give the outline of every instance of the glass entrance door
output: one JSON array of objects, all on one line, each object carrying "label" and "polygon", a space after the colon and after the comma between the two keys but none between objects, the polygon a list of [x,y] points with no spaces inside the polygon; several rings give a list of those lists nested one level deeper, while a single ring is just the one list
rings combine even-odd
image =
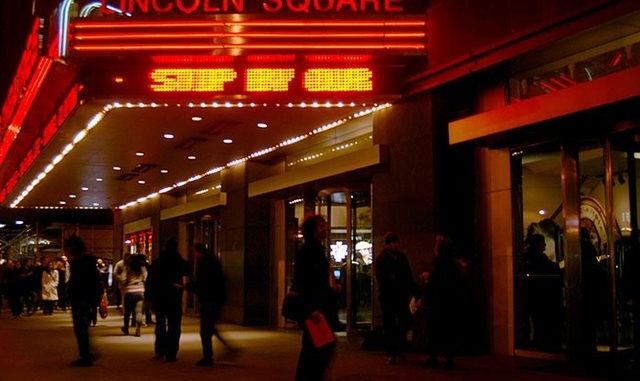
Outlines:
[{"label": "glass entrance door", "polygon": [[341,285],[341,294],[339,300],[339,319],[348,329],[357,328],[370,328],[372,320],[372,232],[370,191],[329,190],[320,193],[316,207],[316,212],[327,217],[329,231],[327,246],[330,250],[331,262],[335,278]]},{"label": "glass entrance door", "polygon": [[609,141],[612,192],[611,205],[613,221],[613,245],[610,250],[608,268],[610,276],[610,292],[609,327],[610,342],[616,358],[623,367],[635,367],[640,370],[640,359],[638,355],[640,328],[640,248],[639,240],[640,232],[638,199],[639,201],[638,172],[640,154],[639,131],[629,131],[612,136]]},{"label": "glass entrance door", "polygon": [[[639,366],[638,352],[640,305],[640,227],[639,186],[640,134],[627,131],[599,140],[564,146],[550,145],[515,152],[514,159],[515,198],[520,207],[520,219],[516,219],[516,226],[522,237],[515,263],[515,320],[517,353],[527,355],[526,351],[566,354],[588,361],[613,361],[612,369],[621,370]],[[535,267],[531,267],[529,240],[534,234],[544,239],[538,257],[549,271],[537,272]],[[557,304],[561,308],[551,308],[551,282],[558,277],[557,267],[563,282],[553,282],[562,295]],[[542,303],[538,310],[538,295]]]}]

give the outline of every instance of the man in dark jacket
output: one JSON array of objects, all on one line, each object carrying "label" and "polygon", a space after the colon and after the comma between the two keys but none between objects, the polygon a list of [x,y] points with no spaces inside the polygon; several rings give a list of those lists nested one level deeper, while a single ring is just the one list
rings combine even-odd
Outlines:
[{"label": "man in dark jacket", "polygon": [[93,356],[90,351],[89,326],[92,319],[92,312],[99,303],[102,296],[102,285],[97,265],[97,261],[96,257],[85,252],[85,244],[81,238],[76,236],[67,237],[63,248],[70,259],[70,276],[68,284],[68,299],[71,304],[73,325],[79,351],[79,358],[71,363],[70,366],[82,367],[91,366],[93,363]]},{"label": "man in dark jacket", "polygon": [[384,237],[384,248],[377,257],[374,263],[376,278],[378,282],[380,291],[380,304],[382,313],[384,341],[388,358],[387,363],[391,365],[396,364],[406,348],[406,336],[411,327],[412,319],[409,305],[411,297],[420,298],[419,289],[415,281],[406,255],[400,251],[400,240],[397,234],[389,232]]},{"label": "man in dark jacket", "polygon": [[192,250],[196,258],[196,263],[195,280],[190,285],[191,290],[197,295],[200,305],[200,335],[202,347],[203,358],[196,363],[197,366],[211,366],[214,364],[212,338],[215,335],[231,354],[234,350],[219,333],[216,327],[216,324],[220,316],[222,306],[226,301],[226,296],[225,279],[219,259],[201,243],[197,243],[193,245]]},{"label": "man in dark jacket", "polygon": [[157,358],[164,358],[166,362],[175,362],[178,350],[181,333],[182,313],[182,300],[186,279],[189,274],[188,262],[182,258],[178,251],[178,242],[172,238],[166,242],[165,247],[158,258],[153,261],[147,278],[145,289],[145,300],[149,301],[156,316],[155,338],[154,349]]}]

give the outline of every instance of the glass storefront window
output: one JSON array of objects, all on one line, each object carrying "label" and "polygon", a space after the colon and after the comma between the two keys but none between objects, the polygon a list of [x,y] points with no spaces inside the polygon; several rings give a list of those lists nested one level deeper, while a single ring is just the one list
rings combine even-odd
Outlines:
[{"label": "glass storefront window", "polygon": [[583,52],[554,63],[550,64],[512,78],[510,84],[510,93],[513,102],[538,96],[553,93],[581,83],[588,82],[604,76],[640,65],[640,36],[635,36],[625,38],[602,47]]},{"label": "glass storefront window", "polygon": [[564,263],[563,238],[562,187],[560,175],[561,163],[561,154],[558,146],[549,148],[513,153],[514,165],[520,172],[519,183],[516,188],[522,190],[515,195],[521,205],[522,227],[522,243],[515,259],[515,309],[516,349],[521,350],[552,352],[563,352],[565,345],[565,300],[563,275]]}]

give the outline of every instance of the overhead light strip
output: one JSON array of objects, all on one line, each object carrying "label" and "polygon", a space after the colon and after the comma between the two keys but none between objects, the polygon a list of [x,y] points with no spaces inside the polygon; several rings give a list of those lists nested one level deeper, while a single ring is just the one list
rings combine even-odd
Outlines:
[{"label": "overhead light strip", "polygon": [[215,20],[199,21],[194,20],[186,21],[134,21],[130,20],[110,22],[108,21],[87,21],[83,20],[75,22],[71,25],[72,29],[100,29],[113,30],[117,29],[176,28],[185,28],[189,29],[196,28],[226,27],[230,28],[241,27],[330,27],[344,27],[355,28],[364,27],[395,28],[399,27],[406,28],[426,27],[426,21],[422,20],[398,20],[394,21],[384,20],[364,20],[360,19],[350,20],[277,20],[255,20],[233,21],[228,20],[214,21]]},{"label": "overhead light strip", "polygon": [[384,51],[395,50],[421,50],[425,49],[425,44],[421,43],[330,43],[326,44],[292,43],[245,43],[233,44],[229,43],[219,44],[214,43],[206,44],[188,44],[183,44],[99,44],[73,45],[72,50],[80,52],[91,52],[158,51],[207,51],[221,49],[267,50],[304,50],[308,51],[319,50],[338,50],[342,49],[357,50],[380,50]]},{"label": "overhead light strip", "polygon": [[76,34],[72,37],[77,41],[118,40],[152,40],[175,39],[198,39],[221,38],[255,38],[276,39],[291,38],[295,39],[304,38],[319,38],[323,39],[348,38],[363,38],[368,39],[425,38],[425,32],[395,32],[373,31],[364,31],[362,32],[254,32],[239,32],[235,33],[225,32],[195,32],[173,33],[130,33],[126,34],[110,33],[94,33]]}]

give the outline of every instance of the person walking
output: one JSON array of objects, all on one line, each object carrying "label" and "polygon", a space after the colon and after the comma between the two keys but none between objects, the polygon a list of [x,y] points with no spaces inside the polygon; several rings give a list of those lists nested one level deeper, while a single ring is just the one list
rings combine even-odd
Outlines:
[{"label": "person walking", "polygon": [[560,352],[562,348],[563,302],[563,276],[559,265],[550,259],[545,252],[546,248],[546,241],[544,236],[540,234],[534,234],[527,238],[528,247],[525,253],[525,259],[524,268],[526,276],[525,281],[525,299],[533,330],[533,343],[536,350],[548,352]]},{"label": "person walking", "polygon": [[410,265],[406,255],[400,249],[400,237],[395,233],[389,232],[384,235],[384,247],[374,261],[375,275],[379,285],[383,327],[383,335],[387,357],[387,364],[391,365],[396,364],[403,357],[407,346],[406,337],[411,327],[412,319],[410,308],[410,301],[413,296],[417,301],[420,297],[420,291],[414,279]]},{"label": "person walking", "polygon": [[58,301],[58,294],[59,274],[54,261],[49,261],[46,269],[41,273],[41,295],[43,314],[46,315],[52,315],[56,301]]},{"label": "person walking", "polygon": [[147,283],[145,287],[145,299],[149,301],[156,316],[154,351],[157,359],[163,359],[167,362],[176,362],[181,333],[182,315],[182,298],[189,271],[188,262],[182,258],[178,250],[178,242],[171,237],[166,243],[158,258],[153,261],[147,278]]},{"label": "person walking", "polygon": [[220,261],[203,243],[196,243],[191,247],[196,259],[195,281],[191,283],[189,289],[193,291],[197,296],[200,304],[200,334],[203,358],[196,362],[196,366],[212,366],[214,363],[214,355],[212,341],[213,335],[224,345],[228,352],[232,353],[236,352],[220,334],[216,327],[216,324],[220,316],[222,306],[226,301],[226,296],[225,279]]},{"label": "person walking", "polygon": [[328,260],[323,243],[327,233],[326,223],[323,217],[319,215],[310,215],[303,221],[302,228],[304,242],[296,253],[293,269],[293,281],[291,290],[297,294],[303,310],[301,314],[302,342],[295,375],[295,381],[321,381],[325,379],[325,374],[335,351],[335,341],[320,347],[315,347],[308,328],[304,321],[311,318],[314,323],[326,320],[333,331],[338,327],[337,306],[337,288],[331,280],[330,264]]},{"label": "person walking", "polygon": [[70,260],[70,275],[68,285],[68,299],[71,307],[74,332],[76,337],[79,353],[79,358],[71,362],[70,366],[84,367],[93,365],[93,355],[90,347],[89,326],[93,316],[93,310],[99,303],[103,293],[101,280],[97,266],[97,258],[86,252],[84,241],[79,236],[71,236],[65,240],[64,249]]},{"label": "person walking", "polygon": [[[140,338],[143,315],[145,287],[145,283],[147,278],[147,270],[143,263],[146,259],[139,255],[132,255],[129,259],[129,263],[125,266],[123,283],[124,297],[124,321],[122,331],[125,335],[129,334],[129,324],[131,320],[135,321],[135,336]],[[130,319],[133,313],[134,319]]]},{"label": "person walking", "polygon": [[459,256],[451,239],[444,235],[438,234],[435,239],[434,257],[431,268],[431,272],[424,272],[421,277],[426,283],[425,302],[427,313],[427,358],[423,363],[423,367],[432,367],[439,366],[438,356],[443,356],[445,360],[444,370],[454,370],[454,357],[459,338],[458,336],[461,329],[461,317],[465,298],[463,281],[468,271],[468,262]]}]

